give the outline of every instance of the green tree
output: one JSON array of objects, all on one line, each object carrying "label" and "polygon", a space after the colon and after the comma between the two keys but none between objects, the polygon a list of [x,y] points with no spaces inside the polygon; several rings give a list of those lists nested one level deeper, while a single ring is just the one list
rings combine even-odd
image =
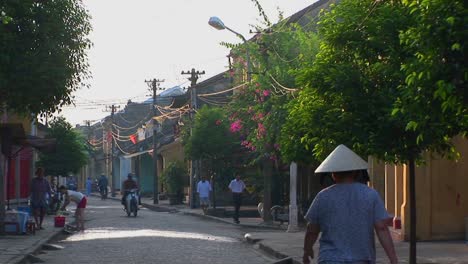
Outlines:
[{"label": "green tree", "polygon": [[[312,65],[318,50],[318,40],[315,33],[306,31],[294,24],[288,24],[284,21],[281,21],[270,29],[264,29],[249,45],[253,67],[252,83],[238,90],[228,108],[231,124],[231,131],[238,134],[241,139],[242,146],[257,156],[252,162],[262,161],[266,158],[281,163],[280,149],[282,148],[280,141],[283,126],[287,117],[288,112],[286,107],[288,103],[300,89],[295,77],[297,72],[306,65]],[[244,65],[242,61],[234,66],[241,69]],[[233,51],[240,56],[241,50],[237,49]]]},{"label": "green tree", "polygon": [[6,108],[18,113],[33,113],[38,114],[55,112],[62,106],[72,103],[72,92],[83,86],[83,81],[89,77],[86,51],[90,48],[91,43],[87,36],[91,29],[90,17],[84,7],[81,0],[65,0],[61,1],[53,0],[46,1],[28,0],[5,0],[0,2],[1,19],[0,28],[0,89],[1,95],[0,100],[0,105],[6,105]]},{"label": "green tree", "polygon": [[[313,67],[304,67],[297,80],[307,88],[289,105],[290,113],[285,129],[292,134],[295,144],[291,144],[288,155],[293,156],[306,151],[321,159],[339,143],[347,144],[363,155],[371,155],[388,162],[409,164],[410,176],[411,235],[410,263],[415,263],[416,258],[415,164],[425,151],[433,151],[442,155],[454,153],[450,139],[459,134],[466,134],[466,92],[462,89],[467,73],[461,58],[451,58],[464,55],[457,50],[462,49],[463,24],[465,9],[457,2],[445,10],[442,1],[426,1],[421,7],[410,1],[372,1],[344,0],[321,18],[319,24],[320,50]],[[438,32],[428,40],[428,35],[440,28],[446,29]],[[437,42],[438,36],[442,39],[445,34],[450,36],[447,40]],[[430,14],[438,19],[432,21]],[[451,22],[458,26],[450,27]],[[445,59],[452,63],[444,64]],[[449,13],[457,18],[451,19]]]},{"label": "green tree", "polygon": [[202,160],[204,167],[208,169],[210,176],[215,174],[221,176],[217,180],[220,186],[227,186],[226,182],[232,174],[228,173],[232,168],[235,157],[239,152],[239,147],[238,140],[229,130],[229,122],[226,117],[226,113],[224,109],[216,107],[209,107],[205,105],[196,113],[192,126],[192,132],[190,135],[190,126],[185,127],[183,139],[184,149],[188,157],[193,160]]},{"label": "green tree", "polygon": [[87,162],[88,152],[89,151],[86,145],[85,140],[78,132],[74,131],[71,125],[63,117],[59,117],[53,121],[52,121],[47,133],[46,138],[52,138],[56,139],[56,151],[49,153],[40,153],[38,164],[46,169],[47,174],[58,176],[58,175],[67,176],[70,172],[75,173],[79,171]]},{"label": "green tree", "polygon": [[435,0],[413,1],[402,1],[404,5],[410,12],[415,22],[400,34],[401,43],[407,51],[413,55],[407,58],[403,63],[402,68],[406,78],[403,84],[399,86],[399,97],[395,105],[394,116],[404,120],[407,125],[406,129],[413,132],[416,137],[416,145],[419,150],[429,150],[454,157],[458,155],[451,142],[452,137],[458,134],[466,135],[468,128],[468,92],[467,87],[468,73],[466,59],[468,55],[466,41],[468,37],[468,3],[464,1]]},{"label": "green tree", "polygon": [[164,170],[161,175],[161,179],[166,185],[168,189],[168,192],[171,204],[180,204],[182,200],[183,192],[183,187],[187,183],[183,180],[187,178],[187,172],[185,167],[182,162],[170,162]]}]

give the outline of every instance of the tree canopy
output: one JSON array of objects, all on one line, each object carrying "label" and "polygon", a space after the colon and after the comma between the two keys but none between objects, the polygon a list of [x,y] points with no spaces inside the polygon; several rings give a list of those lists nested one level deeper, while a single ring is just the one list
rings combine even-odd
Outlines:
[{"label": "tree canopy", "polygon": [[230,134],[228,123],[224,109],[216,107],[209,107],[205,105],[196,113],[193,125],[192,135],[190,135],[190,128],[188,125],[184,132],[184,148],[187,155],[194,160],[199,159],[212,159],[216,160],[225,158],[231,155],[235,148],[236,139]]},{"label": "tree canopy", "polygon": [[64,176],[68,176],[69,173],[77,173],[87,162],[87,152],[88,150],[85,139],[73,129],[71,125],[63,117],[59,117],[51,122],[50,127],[47,132],[46,138],[52,138],[56,139],[56,148],[55,152],[49,153],[40,153],[38,164],[39,165],[45,168],[47,174],[57,176],[59,175]]},{"label": "tree canopy", "polygon": [[72,92],[85,85],[83,81],[89,77],[86,51],[90,48],[91,43],[87,36],[91,30],[90,17],[83,5],[81,0],[51,0],[47,1],[27,0],[18,1],[14,0],[5,0],[0,3],[1,20],[0,27],[0,84],[1,95],[0,104],[18,113],[30,113],[39,114],[56,112],[61,106],[73,103]]}]

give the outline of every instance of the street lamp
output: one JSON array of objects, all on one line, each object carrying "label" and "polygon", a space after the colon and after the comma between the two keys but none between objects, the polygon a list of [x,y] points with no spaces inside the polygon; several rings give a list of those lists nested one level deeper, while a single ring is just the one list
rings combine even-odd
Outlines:
[{"label": "street lamp", "polygon": [[249,47],[248,47],[246,38],[241,34],[233,30],[225,25],[220,18],[216,17],[210,17],[208,24],[213,27],[219,30],[223,30],[226,29],[231,32],[238,36],[238,37],[242,39],[246,47],[246,51],[247,69],[247,79],[250,84],[251,80],[251,67],[250,58]]}]

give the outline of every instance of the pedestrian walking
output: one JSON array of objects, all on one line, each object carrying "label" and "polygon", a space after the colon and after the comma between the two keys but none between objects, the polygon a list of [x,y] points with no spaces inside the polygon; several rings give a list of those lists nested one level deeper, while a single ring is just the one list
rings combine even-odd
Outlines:
[{"label": "pedestrian walking", "polygon": [[88,177],[86,181],[86,196],[88,196],[89,197],[91,193],[93,181],[92,182],[91,177]]},{"label": "pedestrian walking", "polygon": [[205,215],[207,214],[207,210],[209,206],[209,195],[212,190],[212,189],[211,185],[209,181],[207,181],[205,176],[203,176],[201,180],[198,182],[197,187],[197,191],[199,195],[200,203],[200,205]]},{"label": "pedestrian walking", "polygon": [[49,183],[44,177],[44,170],[42,167],[38,167],[35,172],[36,176],[31,183],[31,205],[37,229],[41,230],[43,229],[42,225],[45,214],[47,210],[49,197],[53,194]]},{"label": "pedestrian walking", "polygon": [[230,183],[228,187],[232,193],[234,206],[235,208],[234,217],[234,222],[238,224],[240,223],[239,218],[239,212],[242,201],[242,194],[244,191],[246,187],[244,182],[240,179],[240,176],[237,172],[235,178]]},{"label": "pedestrian walking", "polygon": [[85,227],[84,226],[84,211],[86,207],[87,203],[87,199],[85,195],[80,192],[71,190],[68,190],[66,186],[65,188],[63,185],[59,187],[59,191],[64,195],[64,200],[65,200],[63,205],[61,208],[62,211],[66,209],[66,208],[71,201],[76,202],[77,206],[75,213],[76,225],[76,229],[80,231],[84,231]]},{"label": "pedestrian walking", "polygon": [[316,170],[315,173],[331,173],[335,184],[319,192],[312,203],[305,217],[308,223],[304,241],[304,248],[303,263],[308,264],[314,257],[313,246],[321,232],[319,255],[317,263],[324,264],[331,263],[336,264],[340,263],[355,264],[376,264],[376,257],[374,235],[375,231],[391,263],[397,263],[397,258],[392,240],[387,225],[390,218],[378,193],[373,189],[357,181],[362,170],[367,170],[369,164],[344,145],[340,145],[326,158]]}]

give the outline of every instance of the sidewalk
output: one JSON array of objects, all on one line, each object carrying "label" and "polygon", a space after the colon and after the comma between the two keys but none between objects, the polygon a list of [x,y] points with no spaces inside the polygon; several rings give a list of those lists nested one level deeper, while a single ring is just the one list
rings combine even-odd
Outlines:
[{"label": "sidewalk", "polygon": [[[279,232],[254,232],[246,234],[245,239],[250,243],[256,243],[258,247],[266,252],[279,258],[292,257],[295,263],[302,263],[304,231],[295,233]],[[443,264],[468,264],[468,244],[462,241],[454,241],[450,242],[417,242],[417,263],[420,264],[438,263]],[[408,263],[409,245],[407,242],[395,242],[395,246],[399,259],[399,263]],[[377,263],[388,263],[384,250],[376,238]],[[316,255],[318,252],[318,241],[313,248]]]},{"label": "sidewalk", "polygon": [[53,216],[46,216],[43,223],[44,230],[36,230],[35,235],[10,235],[0,236],[0,263],[5,264],[14,264],[19,263],[25,259],[27,255],[31,254],[39,249],[46,243],[61,232],[63,228],[55,228],[53,224]]}]

